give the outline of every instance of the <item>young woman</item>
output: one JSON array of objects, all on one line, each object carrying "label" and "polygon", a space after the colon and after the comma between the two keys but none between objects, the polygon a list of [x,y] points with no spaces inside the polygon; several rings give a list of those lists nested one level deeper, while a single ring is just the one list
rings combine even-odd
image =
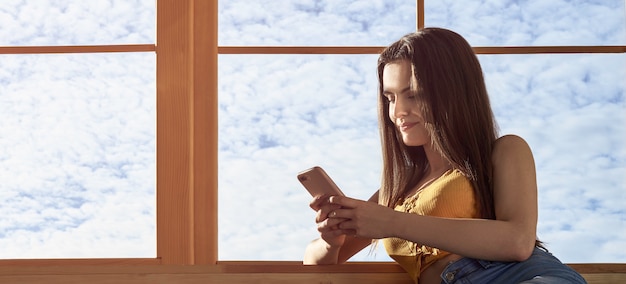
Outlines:
[{"label": "young woman", "polygon": [[459,34],[441,28],[427,28],[405,36],[385,49],[378,59],[379,94],[378,99],[383,162],[381,188],[368,202],[339,196],[317,196],[310,204],[317,213],[316,220],[321,237],[310,243],[305,252],[304,264],[335,264],[344,262],[374,241],[381,239],[389,255],[405,269],[416,283],[586,283],[580,275],[546,251],[536,239],[537,213],[537,190],[534,161],[530,148],[522,138],[510,135],[499,138],[479,62],[468,43]]}]

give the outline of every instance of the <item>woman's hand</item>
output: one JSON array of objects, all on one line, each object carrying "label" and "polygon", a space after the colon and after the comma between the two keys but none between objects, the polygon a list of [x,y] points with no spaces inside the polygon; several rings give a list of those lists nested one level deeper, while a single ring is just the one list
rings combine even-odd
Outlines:
[{"label": "woman's hand", "polygon": [[[397,212],[392,209],[374,202],[369,202],[341,196],[333,196],[329,198],[330,206],[326,209],[331,211],[326,213],[330,220],[340,220],[337,226],[340,232],[347,235],[363,238],[374,239],[379,239],[392,236],[394,228],[393,226],[394,222],[393,214]],[[332,234],[337,234],[334,230]]]},{"label": "woman's hand", "polygon": [[344,244],[346,236],[341,229],[338,228],[338,224],[346,220],[339,218],[329,218],[329,213],[342,207],[339,205],[329,203],[330,196],[317,196],[310,202],[310,207],[317,212],[316,218],[317,228],[320,233],[322,239],[331,247],[340,247]]},{"label": "woman's hand", "polygon": [[[338,226],[347,219],[336,217],[329,217],[329,213],[341,209],[341,205],[330,203],[330,199],[335,197],[325,196],[318,196],[312,200],[310,204],[311,208],[317,212],[316,221],[321,237],[314,240],[307,246],[303,260],[303,264],[308,265],[333,264],[343,263],[360,251],[371,244],[371,239],[363,238],[356,238],[351,236],[347,236]],[[377,190],[371,197],[368,203],[377,204],[379,195]]]}]

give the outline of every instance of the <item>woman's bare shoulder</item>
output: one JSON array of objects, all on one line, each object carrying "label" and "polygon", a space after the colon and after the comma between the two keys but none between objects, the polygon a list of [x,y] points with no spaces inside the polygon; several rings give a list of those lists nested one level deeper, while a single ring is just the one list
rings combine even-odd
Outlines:
[{"label": "woman's bare shoulder", "polygon": [[530,147],[528,143],[521,137],[517,135],[509,134],[498,138],[495,142],[493,148],[493,154],[494,158],[498,158],[502,156],[507,156],[513,153],[530,153]]},{"label": "woman's bare shoulder", "polygon": [[499,147],[528,147],[528,144],[525,139],[517,135],[513,134],[507,134],[496,139],[494,146],[494,148]]}]

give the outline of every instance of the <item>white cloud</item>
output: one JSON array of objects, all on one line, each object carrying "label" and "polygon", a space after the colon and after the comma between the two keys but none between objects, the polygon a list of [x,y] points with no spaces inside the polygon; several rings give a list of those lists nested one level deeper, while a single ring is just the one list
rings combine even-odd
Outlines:
[{"label": "white cloud", "polygon": [[0,7],[0,45],[74,45],[97,44],[125,44],[154,43],[156,35],[155,14],[155,0],[141,0],[83,1],[79,0],[61,1],[38,0],[4,1]]},{"label": "white cloud", "polygon": [[[126,54],[36,55],[3,55],[2,76],[0,91],[0,106],[3,116],[0,122],[0,147],[2,154],[0,175],[3,180],[2,193],[5,204],[1,209],[0,244],[8,249],[2,252],[1,258],[48,257],[92,257],[155,256],[155,203],[154,199],[155,179],[155,138],[154,54]],[[134,62],[133,67],[126,67],[127,62]]]},{"label": "white cloud", "polygon": [[[316,236],[312,210],[307,207],[311,198],[295,178],[296,173],[314,165],[321,165],[335,178],[338,185],[353,196],[366,199],[376,190],[379,176],[378,140],[375,113],[375,56],[221,56],[222,73],[220,88],[220,161],[220,259],[257,259],[261,256],[270,256],[274,259],[300,259],[307,243]],[[250,239],[254,239],[255,249],[249,249]],[[269,247],[278,243],[280,247]]]},{"label": "white cloud", "polygon": [[385,45],[405,34],[414,30],[416,25],[415,14],[405,12],[415,10],[415,2],[399,1],[280,1],[271,1],[266,0],[253,2],[245,1],[219,1],[219,45]]},{"label": "white cloud", "polygon": [[[626,128],[625,95],[626,61],[623,55],[578,55],[481,56],[494,105],[503,133],[517,133],[526,138],[533,149],[537,166],[539,191],[539,236],[558,257],[567,262],[623,262],[626,256],[623,252],[607,253],[608,248],[626,242],[626,237],[621,230],[610,229],[624,227],[626,223],[626,181],[623,177],[626,172]],[[576,248],[583,247],[588,251],[582,255]]]},{"label": "white cloud", "polygon": [[585,45],[625,44],[626,40],[624,21],[624,2],[620,0],[600,1],[588,1],[568,0],[546,1],[537,0],[529,1],[502,1],[496,0],[474,1],[462,1],[447,0],[443,1],[425,1],[425,26],[437,26],[449,28],[462,34],[473,45],[478,46],[501,45]]}]

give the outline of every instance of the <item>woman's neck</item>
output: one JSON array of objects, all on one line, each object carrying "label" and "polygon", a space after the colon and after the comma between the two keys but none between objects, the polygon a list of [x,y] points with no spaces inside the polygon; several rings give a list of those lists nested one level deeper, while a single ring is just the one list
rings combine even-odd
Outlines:
[{"label": "woman's neck", "polygon": [[433,149],[432,145],[425,145],[424,148],[429,167],[425,171],[423,179],[427,179],[439,176],[446,171],[452,168],[450,162],[446,159],[443,156]]}]

